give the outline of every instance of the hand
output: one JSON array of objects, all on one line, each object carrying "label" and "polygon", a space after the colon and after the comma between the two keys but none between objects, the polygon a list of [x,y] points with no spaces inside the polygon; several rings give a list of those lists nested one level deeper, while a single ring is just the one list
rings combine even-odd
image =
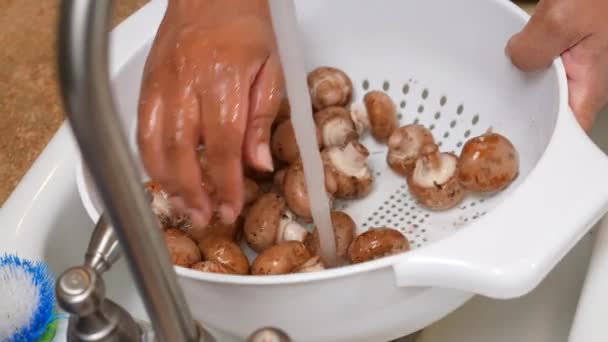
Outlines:
[{"label": "hand", "polygon": [[[216,209],[223,223],[232,223],[242,210],[244,196],[243,161],[259,171],[271,171],[273,167],[269,146],[271,124],[278,110],[283,91],[283,80],[268,8],[266,0],[171,0],[156,37],[145,66],[138,111],[138,143],[144,165],[150,177],[159,181],[164,190],[170,194],[173,205],[179,210],[189,215],[196,226],[205,227]],[[204,144],[204,151],[208,164],[207,172],[212,185],[219,190],[213,202],[201,185],[202,175],[196,150],[199,144]]]},{"label": "hand", "polygon": [[608,0],[541,0],[538,5],[536,11],[523,31],[512,37],[507,46],[507,51],[515,65],[525,71],[533,71],[549,66],[555,58],[561,56],[567,73],[569,88],[569,103],[582,127],[587,131],[591,129],[597,113],[608,103],[608,19]]}]

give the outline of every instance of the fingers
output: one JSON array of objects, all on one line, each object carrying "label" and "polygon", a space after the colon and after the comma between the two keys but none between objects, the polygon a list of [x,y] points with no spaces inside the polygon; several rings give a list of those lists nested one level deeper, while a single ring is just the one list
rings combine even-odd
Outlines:
[{"label": "fingers", "polygon": [[588,132],[591,130],[597,114],[608,102],[608,61],[604,57],[608,52],[608,46],[603,45],[603,40],[596,36],[592,36],[584,40],[562,55],[565,68],[568,76],[569,96],[570,105],[580,125]]},{"label": "fingers", "polygon": [[251,88],[248,121],[245,138],[244,149],[245,158],[249,165],[260,171],[273,171],[273,162],[270,150],[270,135],[271,127],[280,105],[284,90],[282,72],[281,66],[277,56],[273,55],[266,62],[259,71]]},{"label": "fingers", "polygon": [[175,197],[172,202],[179,210],[190,216],[193,225],[201,227],[206,226],[212,214],[211,203],[201,184],[202,180],[201,169],[197,152],[197,147],[200,135],[200,108],[199,101],[189,85],[179,88],[170,106],[175,111],[165,116],[164,153],[167,162],[168,176],[162,180],[163,184],[168,192]]},{"label": "fingers", "polygon": [[160,92],[155,89],[151,90],[145,90],[143,88],[138,107],[137,140],[141,158],[147,173],[153,179],[160,180],[166,178],[166,160],[164,159],[163,142],[163,129],[165,106],[165,102]]},{"label": "fingers", "polygon": [[580,29],[580,25],[575,25],[569,14],[568,2],[555,3],[550,0],[542,0],[539,4],[533,16],[523,30],[512,37],[507,44],[507,53],[510,57],[514,65],[525,71],[534,71],[549,66],[558,56],[584,38],[584,34]]},{"label": "fingers", "polygon": [[201,94],[202,128],[205,141],[205,154],[209,165],[208,174],[215,187],[222,190],[217,192],[219,218],[226,224],[232,224],[242,210],[244,198],[244,186],[242,161],[242,149],[249,106],[249,91],[251,82],[248,78],[241,75],[239,70],[228,68],[221,69],[218,65],[215,75],[209,79]]}]

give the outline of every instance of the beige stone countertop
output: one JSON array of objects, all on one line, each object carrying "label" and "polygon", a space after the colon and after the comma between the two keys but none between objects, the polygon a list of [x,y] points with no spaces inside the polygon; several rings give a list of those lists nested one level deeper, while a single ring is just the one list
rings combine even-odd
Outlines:
[{"label": "beige stone countertop", "polygon": [[[55,54],[56,29],[59,0],[2,0],[0,4],[0,66],[0,206],[4,202],[64,120],[64,115],[56,81]],[[119,22],[148,1],[146,0],[121,0],[116,2],[114,25]],[[530,13],[533,9],[536,1],[518,1]]]}]

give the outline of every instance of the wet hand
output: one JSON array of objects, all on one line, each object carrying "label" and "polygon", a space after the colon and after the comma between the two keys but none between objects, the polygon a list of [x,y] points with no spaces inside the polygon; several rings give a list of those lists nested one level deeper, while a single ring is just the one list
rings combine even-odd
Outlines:
[{"label": "wet hand", "polygon": [[[270,128],[283,94],[283,80],[267,5],[265,0],[174,0],[170,2],[145,65],[138,111],[138,143],[145,169],[150,177],[159,181],[161,185],[171,196],[171,201],[176,208],[189,215],[196,226],[206,226],[215,210],[224,223],[232,223],[241,211],[244,198],[243,163],[261,171],[271,171],[273,166],[269,148]],[[204,155],[207,161],[206,175],[217,191],[212,200],[202,187],[203,175],[197,154],[197,146],[204,144]]]}]

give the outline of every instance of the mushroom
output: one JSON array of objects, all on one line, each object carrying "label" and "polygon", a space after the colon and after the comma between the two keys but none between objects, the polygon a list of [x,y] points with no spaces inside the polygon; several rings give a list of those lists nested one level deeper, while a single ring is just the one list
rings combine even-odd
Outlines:
[{"label": "mushroom", "polygon": [[334,197],[341,199],[354,199],[364,197],[371,191],[373,180],[372,173],[367,164],[367,160],[369,156],[369,152],[366,147],[356,140],[352,140],[341,148],[336,146],[325,149],[322,153],[323,161],[327,169],[330,170],[337,185]]},{"label": "mushroom", "polygon": [[321,138],[322,147],[342,146],[352,139],[358,139],[358,135],[354,124],[350,118],[348,111],[342,107],[332,106],[319,111],[314,114],[314,120]]},{"label": "mushroom", "polygon": [[296,241],[287,241],[268,248],[258,255],[252,263],[251,272],[254,275],[272,275],[292,273],[305,263],[312,257],[302,242]]},{"label": "mushroom", "polygon": [[154,180],[143,183],[145,188],[151,197],[151,201],[150,205],[153,212],[157,218],[162,228],[172,227],[181,228],[189,228],[191,224],[188,216],[180,213],[174,208],[169,199],[169,194],[161,188],[160,183]]},{"label": "mushroom", "polygon": [[181,230],[173,228],[169,228],[163,232],[165,242],[169,252],[173,264],[184,267],[189,267],[193,264],[201,260],[201,254],[195,242],[191,239]]},{"label": "mushroom", "polygon": [[[312,216],[309,197],[306,184],[303,166],[300,160],[288,167],[283,178],[283,192],[288,206],[296,215],[305,220],[308,221],[312,220]],[[325,175],[324,179],[327,192],[331,203],[333,193],[335,193],[337,189],[337,185],[336,180],[332,172],[327,168],[325,168]]]},{"label": "mushroom", "polygon": [[[339,258],[345,258],[347,253],[348,248],[354,238],[356,229],[356,224],[348,214],[340,211],[331,211],[331,220],[335,236],[336,254]],[[320,243],[318,230],[315,228],[312,233],[308,235],[304,242],[305,245],[312,255],[319,255],[320,249]]]},{"label": "mushroom", "polygon": [[435,141],[431,132],[423,126],[418,124],[410,124],[399,128],[393,131],[388,140],[388,144],[389,151],[387,155],[387,163],[394,171],[403,176],[407,176],[414,168],[417,159],[419,158],[422,147],[427,144],[434,144]]},{"label": "mushroom", "polygon": [[274,174],[273,185],[278,189],[282,189],[284,184],[285,177],[287,170],[287,168],[284,168],[280,169]]},{"label": "mushroom", "polygon": [[202,261],[198,262],[191,266],[192,269],[197,270],[203,272],[213,273],[228,274],[237,274],[235,270],[234,270],[228,266],[223,264],[216,261]]},{"label": "mushroom", "polygon": [[273,124],[275,126],[281,123],[286,120],[290,119],[291,115],[291,110],[289,101],[287,96],[284,96],[281,101],[277,114],[275,117]]},{"label": "mushroom", "polygon": [[485,134],[473,138],[466,142],[461,153],[458,165],[460,182],[464,188],[470,191],[486,193],[491,192],[496,192],[504,189],[512,183],[519,175],[519,158],[518,153],[513,145],[506,137],[488,130]]},{"label": "mushroom", "polygon": [[383,142],[387,140],[392,133],[398,126],[397,109],[391,98],[385,93],[381,91],[375,90],[367,93],[363,99],[363,104],[352,104],[350,110],[350,116],[356,127],[358,133],[361,135],[369,128],[373,137],[378,141]]},{"label": "mushroom", "polygon": [[[295,137],[295,133],[293,128],[292,121],[288,119],[279,124],[273,133],[271,139],[271,149],[274,157],[283,162],[290,164],[299,159],[300,157],[299,148]],[[321,142],[319,131],[317,129],[317,143],[320,148]]]},{"label": "mushroom", "polygon": [[307,81],[311,98],[313,108],[318,111],[331,106],[346,106],[351,100],[353,88],[352,82],[346,73],[336,68],[326,66],[319,67],[310,72],[307,77]]},{"label": "mushroom", "polygon": [[186,230],[188,236],[198,243],[200,243],[206,236],[211,235],[220,235],[233,241],[237,241],[239,234],[243,227],[243,218],[239,215],[233,224],[225,224],[221,221],[217,215],[213,215],[209,223],[206,227],[193,227],[190,229]]},{"label": "mushroom", "polygon": [[291,240],[303,241],[308,234],[307,230],[295,221],[295,217],[287,210],[285,200],[283,197],[275,193],[266,193],[259,198],[250,208],[245,218],[244,231],[245,238],[251,248],[258,252],[260,252],[278,243]]},{"label": "mushroom", "polygon": [[440,153],[436,144],[426,144],[421,151],[421,157],[417,160],[414,170],[407,176],[407,182],[411,193],[421,205],[433,210],[446,210],[456,206],[465,198],[465,191],[459,182],[458,158],[454,153]]},{"label": "mushroom", "polygon": [[371,260],[408,251],[410,248],[409,242],[405,236],[396,229],[385,227],[379,228],[372,228],[356,237],[348,249],[348,258],[352,264],[360,263]]},{"label": "mushroom", "polygon": [[247,274],[249,271],[249,263],[247,258],[239,246],[233,241],[223,236],[210,234],[201,240],[198,245],[203,257],[207,261],[214,261],[230,268],[237,274]]},{"label": "mushroom", "polygon": [[297,268],[295,269],[294,273],[304,273],[320,271],[324,270],[325,268],[319,256],[314,256]]}]

